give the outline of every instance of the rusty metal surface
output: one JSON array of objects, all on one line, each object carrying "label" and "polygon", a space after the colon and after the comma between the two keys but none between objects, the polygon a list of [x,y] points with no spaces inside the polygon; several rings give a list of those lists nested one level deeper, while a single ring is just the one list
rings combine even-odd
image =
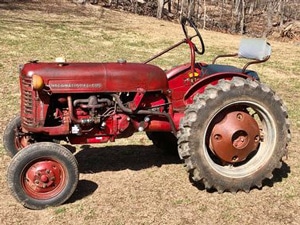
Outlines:
[{"label": "rusty metal surface", "polygon": [[214,126],[210,138],[210,146],[214,153],[223,161],[233,163],[240,162],[246,159],[248,155],[252,152],[256,150],[259,143],[260,137],[260,131],[257,122],[248,114],[241,111],[229,112],[219,123]]}]

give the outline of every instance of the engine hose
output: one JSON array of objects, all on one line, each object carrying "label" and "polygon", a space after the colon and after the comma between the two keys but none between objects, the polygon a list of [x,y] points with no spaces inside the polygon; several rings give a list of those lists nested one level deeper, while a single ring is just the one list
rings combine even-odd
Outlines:
[{"label": "engine hose", "polygon": [[170,124],[171,126],[172,132],[176,137],[177,131],[175,125],[171,117],[168,113],[162,112],[157,112],[149,110],[140,110],[134,111],[124,106],[122,102],[117,94],[111,94],[112,98],[113,96],[114,98],[121,110],[125,112],[126,113],[130,114],[143,115],[154,115],[166,117]]},{"label": "engine hose", "polygon": [[82,124],[91,123],[92,121],[93,120],[89,120],[85,119],[85,120],[75,118],[74,113],[73,115],[73,110],[72,97],[70,96],[67,97],[68,103],[68,105],[70,118],[73,123]]}]

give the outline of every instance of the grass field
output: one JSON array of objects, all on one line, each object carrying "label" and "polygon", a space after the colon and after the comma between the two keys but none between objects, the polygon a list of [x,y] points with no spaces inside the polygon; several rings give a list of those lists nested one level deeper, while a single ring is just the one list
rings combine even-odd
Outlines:
[{"label": "grass field", "polygon": [[[212,193],[198,189],[191,184],[181,162],[177,157],[164,155],[150,143],[142,132],[129,139],[122,139],[106,145],[78,147],[78,152],[75,153],[80,165],[80,182],[75,193],[67,203],[59,207],[36,211],[25,209],[11,197],[6,184],[6,169],[11,159],[5,154],[1,141],[0,148],[0,224],[110,224],[114,225],[131,224],[300,224],[300,153],[296,143],[300,135],[300,67],[299,63],[300,53],[300,43],[290,42],[284,43],[270,39],[273,51],[271,59],[265,64],[250,67],[259,72],[262,82],[267,84],[279,94],[287,106],[291,123],[292,141],[289,146],[289,154],[281,170],[276,170],[272,181],[266,181],[262,190],[254,189],[250,193],[224,194]],[[183,39],[182,29],[178,24],[146,17],[133,15],[122,12],[110,11],[99,6],[78,6],[57,1],[41,4],[36,1],[30,3],[0,3],[0,70],[1,74],[0,85],[1,103],[0,112],[0,136],[12,116],[18,113],[19,107],[18,65],[33,59],[44,61],[53,61],[57,57],[63,56],[69,61],[115,61],[121,58],[131,61],[141,62],[163,49]],[[199,56],[198,60],[210,62],[216,54],[235,52],[241,36],[218,33],[200,30],[206,45],[206,52],[204,56]],[[154,62],[165,69],[189,61],[189,51],[186,45]],[[240,61],[227,61],[241,66]]]}]

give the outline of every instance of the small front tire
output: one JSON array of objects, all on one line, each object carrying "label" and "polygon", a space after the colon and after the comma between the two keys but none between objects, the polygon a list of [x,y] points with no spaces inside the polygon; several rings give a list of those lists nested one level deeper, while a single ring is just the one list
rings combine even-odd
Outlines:
[{"label": "small front tire", "polygon": [[17,115],[8,123],[4,131],[3,138],[3,144],[4,148],[9,156],[12,157],[16,154],[24,147],[21,142],[21,139],[18,135],[19,131],[20,133],[21,125],[21,120],[20,115]]},{"label": "small front tire", "polygon": [[72,195],[76,188],[78,182],[79,176],[77,161],[76,160],[72,153],[62,146],[57,144],[45,142],[40,142],[28,146],[14,156],[8,168],[8,172],[7,176],[8,186],[13,196],[22,204],[27,208],[34,209],[42,209],[51,206],[57,206],[62,204]]}]

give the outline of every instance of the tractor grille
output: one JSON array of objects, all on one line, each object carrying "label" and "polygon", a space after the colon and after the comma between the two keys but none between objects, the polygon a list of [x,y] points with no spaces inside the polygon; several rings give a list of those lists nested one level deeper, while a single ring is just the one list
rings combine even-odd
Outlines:
[{"label": "tractor grille", "polygon": [[27,126],[33,126],[34,123],[33,118],[33,94],[31,86],[31,78],[22,76],[21,85],[21,97],[22,95],[21,103],[22,123]]}]

